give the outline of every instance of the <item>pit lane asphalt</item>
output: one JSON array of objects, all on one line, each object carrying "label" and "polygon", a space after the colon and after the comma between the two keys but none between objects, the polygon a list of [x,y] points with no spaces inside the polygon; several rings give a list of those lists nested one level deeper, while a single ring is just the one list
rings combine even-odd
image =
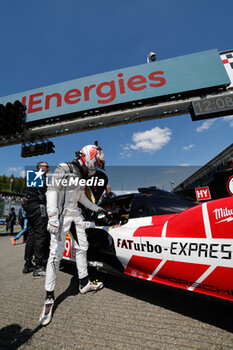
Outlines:
[{"label": "pit lane asphalt", "polygon": [[67,264],[60,272],[56,292],[56,303],[52,322],[46,327],[41,327],[37,324],[44,300],[44,279],[33,279],[32,274],[22,275],[24,247],[20,238],[17,245],[13,246],[8,236],[0,235],[0,349],[63,350],[74,350],[78,349],[89,350],[114,349],[130,350],[153,349],[176,350],[183,349],[218,350],[233,349],[233,307],[230,302],[225,303],[220,301],[177,290],[135,280],[122,278],[99,273],[98,277],[103,280],[106,288],[94,294],[82,295],[78,294],[78,285],[75,267]]}]

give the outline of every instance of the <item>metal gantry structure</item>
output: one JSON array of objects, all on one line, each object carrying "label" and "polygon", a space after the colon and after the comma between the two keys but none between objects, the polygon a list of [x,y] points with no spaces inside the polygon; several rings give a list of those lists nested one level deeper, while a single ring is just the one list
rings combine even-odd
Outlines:
[{"label": "metal gantry structure", "polygon": [[27,118],[24,132],[0,137],[0,147],[16,144],[41,141],[49,138],[102,128],[168,117],[172,117],[191,113],[194,120],[233,114],[233,49],[219,53],[216,49],[150,63],[79,79],[0,98],[0,104],[4,104],[18,100],[27,106]]}]

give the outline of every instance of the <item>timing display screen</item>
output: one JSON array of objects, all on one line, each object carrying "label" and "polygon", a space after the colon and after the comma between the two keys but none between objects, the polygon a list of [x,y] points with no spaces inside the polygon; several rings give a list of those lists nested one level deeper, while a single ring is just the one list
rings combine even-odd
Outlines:
[{"label": "timing display screen", "polygon": [[193,120],[197,120],[209,118],[214,118],[220,116],[224,116],[228,115],[233,114],[233,93],[231,94],[227,94],[214,97],[210,98],[202,99],[197,101],[193,101],[191,107],[190,111],[192,119]]}]

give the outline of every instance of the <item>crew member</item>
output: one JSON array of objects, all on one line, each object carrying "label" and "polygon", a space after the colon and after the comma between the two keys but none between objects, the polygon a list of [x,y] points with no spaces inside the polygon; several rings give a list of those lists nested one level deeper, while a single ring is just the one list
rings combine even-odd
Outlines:
[{"label": "crew member", "polygon": [[[44,187],[31,187],[27,189],[27,191],[23,206],[25,211],[28,222],[28,238],[25,249],[25,263],[23,273],[28,273],[33,272],[33,277],[36,278],[45,277],[46,265],[49,253],[49,232],[47,231],[47,227],[48,219],[46,211],[46,182],[44,177]],[[48,173],[49,167],[47,162],[37,162],[37,170],[41,170],[44,176]],[[35,267],[32,262],[33,254],[34,257]]]},{"label": "crew member", "polygon": [[[104,210],[91,202],[87,197],[85,193],[85,185],[80,185],[80,180],[84,180],[91,176],[95,175],[97,166],[101,167],[103,163],[103,151],[100,156],[97,146],[89,145],[82,148],[81,152],[76,152],[76,157],[72,163],[62,163],[58,165],[53,176],[55,181],[51,181],[51,186],[49,186],[46,195],[47,199],[48,229],[51,234],[50,249],[50,253],[47,265],[45,283],[46,297],[44,306],[40,318],[40,324],[44,326],[50,322],[52,317],[52,310],[54,303],[54,292],[56,284],[60,261],[63,255],[65,240],[67,234],[72,226],[75,226],[76,232],[74,236],[76,253],[76,262],[79,280],[79,291],[82,294],[92,291],[97,291],[103,287],[103,283],[96,281],[90,283],[87,266],[87,254],[88,244],[85,229],[85,224],[78,203],[80,203],[89,209],[95,212]],[[79,183],[75,184],[71,181],[77,178],[79,179]]]},{"label": "crew member", "polygon": [[14,226],[16,222],[16,216],[15,209],[13,208],[11,208],[10,219],[10,227],[11,233],[9,234],[14,235]]},{"label": "crew member", "polygon": [[109,184],[106,185],[106,190],[101,199],[102,200],[107,200],[111,198],[116,196],[116,195],[115,193],[111,191],[111,185]]},{"label": "crew member", "polygon": [[20,210],[18,216],[18,220],[21,226],[22,230],[14,237],[10,238],[13,245],[16,245],[16,241],[23,235],[24,235],[23,243],[27,243],[28,230],[27,229],[27,223],[26,214],[22,207]]}]

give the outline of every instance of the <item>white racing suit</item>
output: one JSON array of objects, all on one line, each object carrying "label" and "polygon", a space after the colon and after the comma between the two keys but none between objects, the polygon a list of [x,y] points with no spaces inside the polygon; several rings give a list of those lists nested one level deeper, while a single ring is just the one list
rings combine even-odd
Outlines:
[{"label": "white racing suit", "polygon": [[[79,202],[89,209],[96,212],[101,209],[87,198],[85,192],[85,186],[80,186],[75,183],[72,184],[72,179],[78,178],[80,180],[82,177],[80,168],[75,163],[60,163],[53,174],[56,182],[48,185],[46,194],[47,200],[47,209],[48,217],[58,216],[59,222],[59,231],[55,234],[51,234],[50,249],[50,253],[46,269],[45,290],[49,292],[54,291],[56,286],[57,276],[59,269],[59,264],[63,254],[66,236],[70,229],[72,221],[74,222],[77,236],[77,243],[75,240],[76,258],[76,262],[79,279],[85,278],[88,274],[87,265],[87,255],[88,243],[84,227],[84,223],[80,208],[77,206]],[[66,180],[68,185],[64,186],[61,182]]]}]

